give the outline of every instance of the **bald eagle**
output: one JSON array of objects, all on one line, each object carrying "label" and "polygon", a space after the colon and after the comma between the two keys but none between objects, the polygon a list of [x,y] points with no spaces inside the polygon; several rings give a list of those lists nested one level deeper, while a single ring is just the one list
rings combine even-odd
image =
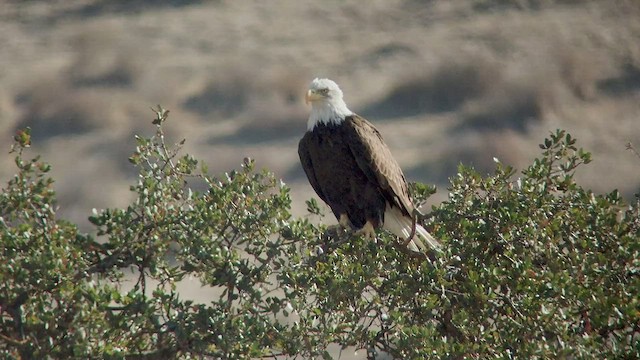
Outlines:
[{"label": "bald eagle", "polygon": [[404,175],[378,130],[368,121],[349,110],[343,99],[343,92],[333,80],[316,78],[311,83],[305,99],[312,107],[307,126],[307,131],[300,141],[298,150],[301,163],[311,185],[320,198],[329,206],[342,227],[355,230],[367,238],[371,239],[375,238],[375,230],[381,228],[385,229],[407,242],[408,249],[416,252],[424,252],[428,249],[424,244],[435,250],[440,250],[440,243],[422,227],[414,221],[414,205],[410,197],[407,183]]}]

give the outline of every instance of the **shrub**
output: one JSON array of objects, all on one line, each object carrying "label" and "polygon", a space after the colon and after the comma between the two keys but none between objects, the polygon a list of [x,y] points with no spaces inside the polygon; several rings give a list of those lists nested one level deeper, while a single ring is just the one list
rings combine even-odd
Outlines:
[{"label": "shrub", "polygon": [[[137,137],[137,149],[130,159],[140,175],[131,189],[137,197],[127,208],[98,210],[89,218],[96,228],[95,236],[79,233],[75,225],[57,218],[49,166],[38,158],[25,161],[24,152],[30,141],[28,130],[17,134],[15,147],[17,174],[0,193],[0,280],[0,350],[5,358],[221,358],[230,359],[272,357],[332,358],[327,349],[331,344],[365,350],[370,359],[385,354],[394,358],[637,358],[640,354],[640,206],[625,204],[616,191],[600,196],[580,187],[573,179],[574,171],[590,161],[590,155],[575,146],[575,139],[559,130],[542,143],[542,155],[520,174],[498,161],[494,174],[485,177],[462,165],[451,183],[449,200],[433,210],[430,229],[446,244],[446,252],[424,259],[407,256],[392,236],[381,233],[375,243],[311,223],[308,217],[291,217],[289,189],[270,172],[254,170],[254,163],[247,158],[238,169],[214,178],[199,161],[164,142],[163,124],[169,113],[159,107],[155,121],[157,133],[149,138]],[[203,285],[220,290],[207,304],[186,299],[175,288],[186,277],[197,277]],[[417,202],[426,199],[436,189],[420,184],[411,185]],[[126,274],[134,272],[134,286],[126,288]],[[316,201],[306,203],[313,214],[320,214]]]}]

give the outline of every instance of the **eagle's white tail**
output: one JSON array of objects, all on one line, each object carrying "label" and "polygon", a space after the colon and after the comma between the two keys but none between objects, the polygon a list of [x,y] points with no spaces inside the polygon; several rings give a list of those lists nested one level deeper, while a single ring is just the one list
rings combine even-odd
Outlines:
[{"label": "eagle's white tail", "polygon": [[[385,213],[385,218],[383,228],[389,231],[400,238],[400,241],[407,239],[411,236],[413,222],[411,218],[405,215],[396,207],[387,206]],[[425,252],[429,249],[425,246],[425,242],[432,250],[441,251],[441,244],[420,225],[416,224],[414,237],[407,246],[410,250],[418,252]]]}]

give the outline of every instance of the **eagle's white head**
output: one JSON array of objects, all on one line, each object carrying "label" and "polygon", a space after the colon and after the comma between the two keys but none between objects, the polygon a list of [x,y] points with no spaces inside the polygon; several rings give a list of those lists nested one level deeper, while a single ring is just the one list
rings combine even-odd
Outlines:
[{"label": "eagle's white head", "polygon": [[312,105],[310,116],[308,122],[308,130],[311,131],[319,123],[329,124],[333,123],[338,124],[344,121],[345,117],[354,114],[348,108],[343,99],[343,92],[335,82],[329,79],[323,78],[324,79],[316,78],[311,83],[305,98],[306,102]]}]

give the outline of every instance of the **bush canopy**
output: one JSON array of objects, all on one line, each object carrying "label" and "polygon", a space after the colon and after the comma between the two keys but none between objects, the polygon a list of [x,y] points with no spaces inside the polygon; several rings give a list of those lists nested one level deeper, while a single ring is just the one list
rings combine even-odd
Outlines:
[{"label": "bush canopy", "polygon": [[[590,154],[576,147],[576,140],[563,130],[554,131],[541,145],[541,155],[521,173],[497,160],[495,172],[487,177],[461,164],[448,189],[449,198],[421,220],[445,246],[444,253],[418,258],[406,254],[392,235],[380,232],[374,242],[318,224],[323,212],[314,199],[307,201],[309,215],[292,217],[289,188],[269,171],[257,171],[252,160],[246,158],[239,168],[218,176],[210,175],[202,162],[181,151],[182,144],[167,145],[163,130],[168,112],[158,106],[155,119],[156,133],[150,137],[136,137],[137,149],[129,159],[139,174],[131,189],[136,198],[127,207],[96,210],[88,218],[95,228],[90,235],[80,232],[77,225],[58,217],[50,166],[39,157],[30,159],[24,154],[31,141],[28,128],[17,133],[13,149],[17,171],[0,193],[0,352],[3,358],[26,359],[100,358],[111,359],[179,359],[333,358],[330,349],[357,350],[371,358],[452,358],[587,359],[640,358],[640,200],[627,205],[617,191],[601,195],[579,186],[573,174],[590,161]],[[177,291],[178,283],[192,277],[217,294],[205,303],[196,302]],[[420,203],[435,191],[433,187],[412,183],[413,198]]]}]

